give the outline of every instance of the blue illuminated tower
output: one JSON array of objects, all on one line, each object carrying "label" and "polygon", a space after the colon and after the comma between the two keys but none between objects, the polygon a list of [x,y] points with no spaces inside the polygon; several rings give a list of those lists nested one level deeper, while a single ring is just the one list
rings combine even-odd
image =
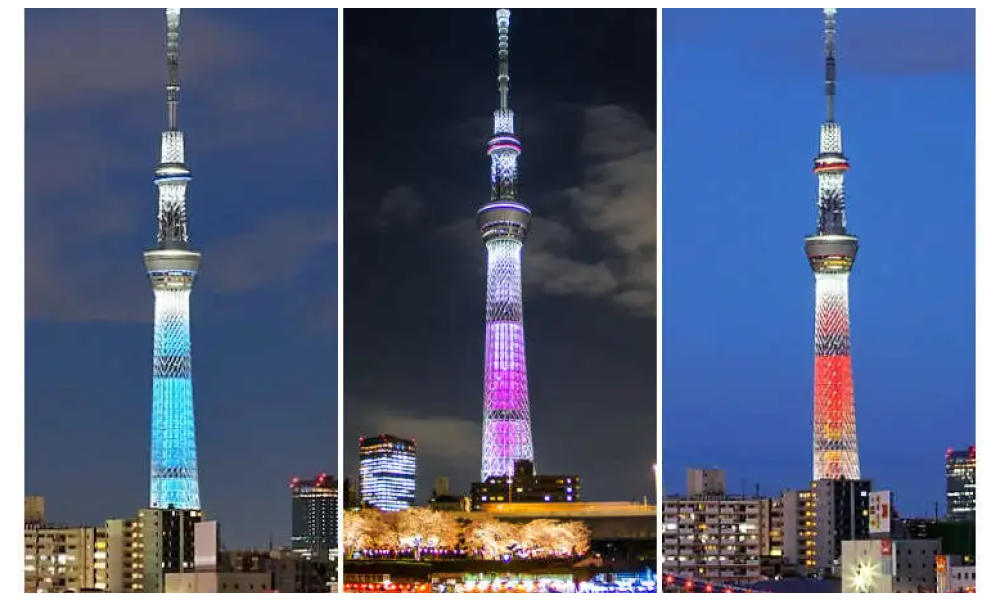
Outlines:
[{"label": "blue illuminated tower", "polygon": [[158,222],[156,247],[144,253],[146,269],[152,284],[155,300],[151,442],[150,507],[155,508],[200,509],[191,371],[191,351],[189,313],[189,297],[200,263],[200,253],[189,246],[185,196],[190,173],[185,164],[183,133],[178,129],[177,114],[179,95],[179,40],[180,9],[166,9],[168,74],[166,87],[168,126],[161,136],[161,158],[153,179],[158,191]]}]

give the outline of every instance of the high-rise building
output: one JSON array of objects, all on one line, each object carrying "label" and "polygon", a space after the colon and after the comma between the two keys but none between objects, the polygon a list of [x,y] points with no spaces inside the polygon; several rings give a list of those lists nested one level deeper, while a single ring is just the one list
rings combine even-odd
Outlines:
[{"label": "high-rise building", "polygon": [[390,435],[382,435],[374,437],[360,438],[360,468],[359,472],[360,500],[363,506],[374,508],[388,512],[402,510],[414,505],[416,494],[416,443],[412,440],[407,440]]},{"label": "high-rise building", "polygon": [[167,129],[161,135],[161,157],[153,179],[159,193],[156,246],[144,253],[145,266],[153,288],[155,300],[151,442],[150,507],[200,510],[192,383],[189,297],[200,265],[201,254],[190,246],[186,207],[186,187],[192,176],[185,163],[184,140],[177,121],[180,85],[179,72],[179,45],[180,9],[166,9],[167,65]]},{"label": "high-rise building", "polygon": [[814,170],[819,180],[817,229],[815,235],[806,237],[805,248],[815,279],[815,352],[814,375],[813,480],[840,479],[856,480],[860,478],[851,357],[848,281],[858,249],[858,238],[848,233],[843,179],[850,165],[844,154],[840,124],[835,121],[834,110],[836,71],[835,28],[836,9],[824,9],[825,20],[826,86],[826,120],[821,126],[820,151],[814,163]]},{"label": "high-rise building", "polygon": [[965,450],[954,450],[949,448],[946,454],[947,518],[951,520],[975,520],[976,510],[976,453],[974,445]]},{"label": "high-rise building", "polygon": [[509,77],[508,67],[510,10],[501,9],[496,12],[499,41],[498,60],[499,107],[494,113],[493,137],[488,144],[487,153],[491,159],[492,199],[478,210],[477,222],[487,251],[487,285],[484,384],[484,410],[481,481],[494,477],[513,476],[515,461],[534,460],[524,340],[521,286],[521,250],[529,229],[531,211],[519,201],[517,162],[522,147],[514,132],[514,112],[508,107]]},{"label": "high-rise building", "polygon": [[[664,499],[662,516],[663,568],[665,574],[693,578],[713,584],[751,584],[763,579],[764,557],[770,556],[771,499],[752,496],[730,496],[720,484],[723,479],[723,471],[691,469],[688,473],[688,490],[686,495],[670,496]],[[695,472],[708,476],[708,486]]]},{"label": "high-rise building", "polygon": [[832,573],[840,571],[842,543],[846,541],[867,539],[869,535],[869,498],[872,488],[871,480],[856,480],[841,479],[814,481],[809,490],[785,492],[782,499],[784,532],[783,539],[783,551],[786,564],[797,566],[807,574]]},{"label": "high-rise building", "polygon": [[336,479],[321,473],[315,479],[304,480],[297,477],[293,478],[290,485],[292,502],[292,523],[291,544],[292,550],[308,557],[332,558],[338,546],[338,488]]},{"label": "high-rise building", "polygon": [[470,494],[473,507],[477,509],[489,503],[525,502],[529,503],[546,502],[580,502],[580,478],[576,475],[540,475],[535,473],[533,463],[528,460],[517,460],[514,465],[515,469],[512,476],[491,477],[482,482],[473,482]]},{"label": "high-rise building", "polygon": [[41,524],[37,522],[26,522],[24,528],[24,593],[49,593],[106,591],[108,559],[106,534],[104,528]]},{"label": "high-rise building", "polygon": [[108,520],[106,524],[108,560],[107,591],[115,593],[127,592],[160,593],[165,592],[165,576],[169,573],[182,573],[195,571],[195,526],[202,521],[202,512],[197,510],[163,509],[141,509],[136,517]]},{"label": "high-rise building", "polygon": [[787,490],[782,495],[780,504],[782,509],[782,554],[784,564],[804,572],[813,571],[816,567],[816,554],[814,532],[816,526],[815,499],[811,490]]}]

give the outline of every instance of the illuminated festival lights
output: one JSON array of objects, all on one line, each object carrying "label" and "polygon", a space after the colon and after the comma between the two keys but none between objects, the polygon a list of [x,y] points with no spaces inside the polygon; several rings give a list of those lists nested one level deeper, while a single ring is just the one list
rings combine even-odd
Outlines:
[{"label": "illuminated festival lights", "polygon": [[520,142],[514,133],[514,114],[508,107],[509,76],[508,71],[508,33],[510,10],[497,10],[500,107],[494,114],[494,138],[489,142],[487,153],[491,160],[492,193],[490,202],[478,210],[478,222],[488,255],[484,381],[484,405],[481,480],[485,481],[492,477],[513,475],[516,460],[534,460],[524,340],[521,285],[521,250],[529,228],[531,211],[518,201],[517,159],[521,151]]},{"label": "illuminated festival lights", "polygon": [[177,113],[179,98],[179,47],[180,9],[166,9],[168,74],[166,90],[167,94],[168,126],[161,136],[161,161],[153,178],[159,194],[157,245],[144,253],[145,265],[153,287],[155,303],[151,436],[150,507],[155,508],[200,509],[192,383],[189,297],[200,265],[200,253],[189,247],[186,206],[186,188],[191,175],[185,164],[183,133],[178,130]]},{"label": "illuminated festival lights", "polygon": [[841,128],[834,118],[834,103],[836,87],[836,9],[824,9],[825,33],[827,119],[821,126],[820,151],[813,166],[818,178],[818,218],[816,234],[806,238],[805,247],[816,282],[813,447],[813,480],[837,479],[858,480],[860,476],[851,358],[848,281],[858,248],[858,238],[847,233],[844,187],[844,175],[850,166],[843,152]]}]

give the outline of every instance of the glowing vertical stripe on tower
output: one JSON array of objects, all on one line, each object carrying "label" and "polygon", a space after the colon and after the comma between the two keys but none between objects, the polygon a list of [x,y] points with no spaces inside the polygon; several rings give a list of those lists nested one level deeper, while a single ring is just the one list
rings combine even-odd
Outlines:
[{"label": "glowing vertical stripe on tower", "polygon": [[484,408],[481,476],[483,481],[491,477],[513,475],[516,460],[534,460],[524,340],[521,289],[521,249],[530,224],[530,211],[518,199],[517,160],[521,150],[520,142],[514,133],[514,113],[508,108],[509,78],[508,66],[510,10],[497,10],[500,108],[494,112],[494,135],[487,146],[491,162],[492,200],[478,211],[478,221],[487,251],[487,286],[484,379]]},{"label": "glowing vertical stripe on tower", "polygon": [[180,9],[166,9],[167,31],[167,90],[168,129],[161,134],[161,159],[154,178],[159,197],[158,210],[157,245],[144,253],[146,268],[154,290],[155,305],[150,464],[150,506],[154,508],[200,509],[194,412],[191,373],[191,353],[189,300],[192,287],[200,265],[200,253],[189,247],[186,204],[186,188],[191,175],[185,164],[183,133],[178,130],[177,119],[180,86],[179,73],[179,43]]},{"label": "glowing vertical stripe on tower", "polygon": [[806,238],[806,251],[816,280],[813,446],[813,480],[839,479],[858,480],[860,476],[851,357],[848,281],[856,256],[859,240],[847,232],[844,180],[849,164],[843,152],[841,128],[834,118],[834,104],[836,88],[835,19],[837,9],[824,9],[825,28],[827,121],[821,125],[820,152],[815,161],[814,170],[818,178],[818,213],[817,234]]}]

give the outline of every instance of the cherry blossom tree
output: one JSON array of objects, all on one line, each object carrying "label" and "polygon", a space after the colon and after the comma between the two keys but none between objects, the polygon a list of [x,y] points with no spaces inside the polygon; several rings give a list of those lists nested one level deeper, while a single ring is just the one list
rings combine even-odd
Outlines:
[{"label": "cherry blossom tree", "polygon": [[466,546],[472,551],[481,552],[484,558],[491,560],[497,559],[506,554],[515,550],[519,547],[519,526],[506,522],[490,519],[472,522],[465,532]]}]

